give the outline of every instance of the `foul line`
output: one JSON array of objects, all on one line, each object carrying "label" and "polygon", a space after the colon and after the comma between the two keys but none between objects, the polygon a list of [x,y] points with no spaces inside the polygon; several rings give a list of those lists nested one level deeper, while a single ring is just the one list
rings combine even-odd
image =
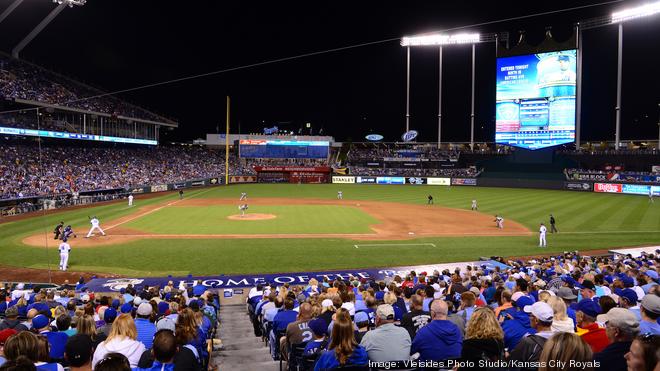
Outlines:
[{"label": "foul line", "polygon": [[560,232],[556,233],[559,235],[564,234],[624,234],[645,233],[660,233],[660,230],[656,230],[636,231],[618,231],[615,230],[611,231],[584,231],[564,232]]},{"label": "foul line", "polygon": [[152,210],[147,211],[141,214],[139,214],[133,217],[116,224],[110,226],[105,228],[105,230],[109,230],[126,223],[130,222],[134,220],[145,216],[160,210],[166,207],[171,206],[185,200],[191,199],[202,194],[213,190],[213,188],[210,188],[194,194],[189,197],[181,199],[171,202],[159,207]]},{"label": "foul line", "polygon": [[402,243],[404,244],[399,243],[395,243],[393,244],[356,244],[353,246],[357,249],[360,246],[427,246],[438,247],[433,243]]}]

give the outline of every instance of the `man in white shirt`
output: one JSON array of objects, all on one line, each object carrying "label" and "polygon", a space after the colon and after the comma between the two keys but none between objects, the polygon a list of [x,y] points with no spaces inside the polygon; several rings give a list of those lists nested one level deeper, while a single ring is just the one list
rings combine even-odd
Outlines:
[{"label": "man in white shirt", "polygon": [[92,226],[89,231],[86,237],[87,238],[91,237],[91,236],[95,230],[99,230],[104,237],[106,235],[102,228],[100,226],[100,222],[97,218],[96,216],[95,216],[90,219],[90,223]]},{"label": "man in white shirt", "polygon": [[128,206],[133,206],[133,200],[134,198],[132,194],[129,194],[128,199]]},{"label": "man in white shirt", "polygon": [[67,242],[67,238],[63,239],[58,249],[60,253],[60,260],[59,269],[63,271],[67,271],[68,265],[69,253],[71,249],[70,245]]},{"label": "man in white shirt", "polygon": [[539,235],[539,247],[545,247],[547,246],[546,237],[547,228],[545,227],[544,223],[542,223],[540,224]]}]

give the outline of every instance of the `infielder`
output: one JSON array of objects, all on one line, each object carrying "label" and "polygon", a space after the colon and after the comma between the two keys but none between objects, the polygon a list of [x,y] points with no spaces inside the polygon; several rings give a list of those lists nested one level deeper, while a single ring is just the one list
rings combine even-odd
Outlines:
[{"label": "infielder", "polygon": [[54,229],[53,234],[54,232],[54,239],[57,240],[59,239],[61,234],[62,234],[64,226],[64,222],[62,220]]},{"label": "infielder", "polygon": [[650,203],[654,203],[653,195],[653,191],[652,187],[649,186],[649,194],[648,192],[649,201]]},{"label": "infielder", "polygon": [[92,226],[89,231],[86,237],[87,238],[91,237],[91,236],[95,230],[99,230],[104,237],[106,235],[102,228],[100,227],[100,223],[96,216],[94,216],[94,217],[90,219],[90,223]]},{"label": "infielder", "polygon": [[238,206],[238,210],[239,209],[241,213],[241,217],[244,217],[248,208],[248,204],[242,204]]},{"label": "infielder", "polygon": [[435,203],[434,202],[432,195],[428,195],[427,200],[427,205],[431,205]]},{"label": "infielder", "polygon": [[343,200],[343,193],[342,191],[338,191],[337,195],[337,199],[339,200]]},{"label": "infielder", "polygon": [[496,214],[494,222],[495,220],[498,229],[503,229],[503,218],[501,216],[497,215]]},{"label": "infielder", "polygon": [[133,200],[134,198],[132,194],[129,194],[128,199],[128,207],[133,206]]},{"label": "infielder", "polygon": [[539,235],[539,247],[545,247],[547,246],[546,239],[546,235],[547,229],[543,223],[540,224]]},{"label": "infielder", "polygon": [[247,194],[246,192],[242,192],[240,197],[239,201],[247,200]]},{"label": "infielder", "polygon": [[179,195],[181,201],[183,198],[184,193],[183,190],[179,190]]},{"label": "infielder", "polygon": [[67,271],[68,265],[69,253],[71,249],[70,245],[67,243],[67,239],[65,237],[60,244],[58,249],[60,253],[60,258],[59,269],[63,271]]},{"label": "infielder", "polygon": [[477,199],[473,199],[471,203],[471,210],[474,211],[478,211]]}]

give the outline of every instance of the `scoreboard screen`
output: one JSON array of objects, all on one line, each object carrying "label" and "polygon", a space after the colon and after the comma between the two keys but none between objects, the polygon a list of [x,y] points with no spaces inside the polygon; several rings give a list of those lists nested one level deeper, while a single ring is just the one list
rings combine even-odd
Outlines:
[{"label": "scoreboard screen", "polygon": [[240,158],[273,158],[326,159],[329,154],[330,143],[327,141],[298,141],[276,140],[256,140],[246,139],[239,142]]}]

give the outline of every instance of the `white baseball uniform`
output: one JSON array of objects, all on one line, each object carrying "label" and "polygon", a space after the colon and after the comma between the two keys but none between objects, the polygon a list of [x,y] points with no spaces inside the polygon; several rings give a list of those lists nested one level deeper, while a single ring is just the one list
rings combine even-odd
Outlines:
[{"label": "white baseball uniform", "polygon": [[246,200],[247,198],[247,193],[244,192],[242,193],[241,194],[239,201]]},{"label": "white baseball uniform", "polygon": [[342,191],[338,191],[337,195],[337,199],[342,200],[343,198],[343,193]]},{"label": "white baseball uniform", "polygon": [[248,209],[248,205],[246,204],[242,205],[238,205],[240,206],[238,207],[241,213],[241,216],[244,216],[247,209]]},{"label": "white baseball uniform", "polygon": [[477,204],[477,200],[472,200],[471,209],[474,210],[478,210]]},{"label": "white baseball uniform", "polygon": [[128,198],[128,206],[133,206],[133,199],[134,199],[133,195],[129,195]]},{"label": "white baseball uniform", "polygon": [[503,229],[503,218],[501,217],[497,217],[496,220],[497,227],[500,229]]},{"label": "white baseball uniform", "polygon": [[106,235],[102,228],[100,227],[100,223],[98,219],[96,218],[92,218],[90,221],[90,222],[92,226],[89,231],[86,237],[91,237],[91,236],[95,230],[98,230],[101,234],[105,236]]},{"label": "white baseball uniform", "polygon": [[539,247],[545,247],[547,246],[546,237],[547,227],[546,229],[545,225],[541,225],[539,231]]},{"label": "white baseball uniform", "polygon": [[69,244],[66,242],[62,242],[59,246],[58,250],[60,251],[60,260],[59,269],[65,271],[68,267],[68,265],[69,253],[71,249]]},{"label": "white baseball uniform", "polygon": [[649,192],[648,196],[649,198],[649,202],[654,203],[653,194],[653,190],[650,186],[649,188]]}]

